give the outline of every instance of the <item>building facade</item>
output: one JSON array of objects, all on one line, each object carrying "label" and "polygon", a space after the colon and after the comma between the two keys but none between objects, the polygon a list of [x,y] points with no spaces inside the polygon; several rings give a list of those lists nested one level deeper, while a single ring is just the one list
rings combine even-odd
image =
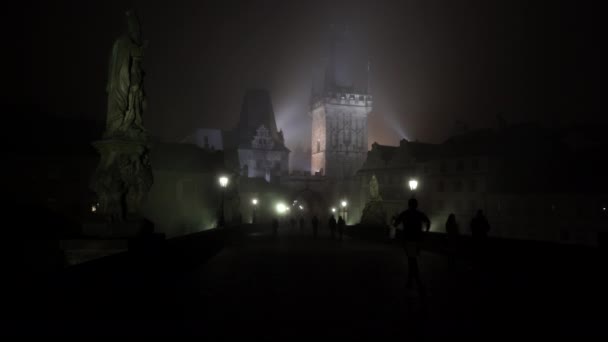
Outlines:
[{"label": "building facade", "polygon": [[[357,74],[361,72],[361,63],[357,63],[353,39],[347,28],[337,28],[333,27],[329,62],[325,69],[321,85],[317,90],[313,84],[310,114],[312,119],[311,154],[311,174],[318,174],[337,179],[346,179],[352,177],[365,161],[368,145],[367,139],[368,135],[367,119],[372,109],[373,100],[369,90],[369,79],[365,86],[356,86],[357,80]],[[369,75],[369,63],[367,72]]]},{"label": "building facade", "polygon": [[[606,141],[582,146],[568,142],[569,132],[546,129],[534,124],[521,124],[498,129],[471,131],[451,138],[441,144],[426,144],[402,140],[399,146],[385,146],[373,144],[365,163],[356,175],[359,186],[358,202],[365,203],[369,196],[369,182],[372,176],[376,176],[389,219],[407,207],[407,200],[414,195],[419,200],[421,209],[428,214],[432,222],[431,231],[444,232],[446,221],[450,213],[455,213],[462,234],[470,234],[470,221],[477,210],[483,210],[490,221],[491,228],[490,235],[497,237],[596,245],[602,235],[608,233],[608,183],[603,175],[607,172],[608,160],[600,151],[607,147]],[[410,179],[418,180],[418,189],[413,193],[407,186]]]}]

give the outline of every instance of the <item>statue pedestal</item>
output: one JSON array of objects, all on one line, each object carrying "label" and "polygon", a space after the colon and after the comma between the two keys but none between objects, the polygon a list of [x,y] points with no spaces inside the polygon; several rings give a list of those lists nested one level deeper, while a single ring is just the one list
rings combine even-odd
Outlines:
[{"label": "statue pedestal", "polygon": [[142,222],[139,212],[141,204],[148,192],[153,182],[153,177],[149,159],[149,147],[146,140],[132,140],[117,138],[95,141],[93,145],[100,154],[100,160],[92,180],[91,187],[96,194],[99,202],[96,215],[100,216],[100,221],[111,222],[113,223],[88,224],[84,231],[97,235],[104,231],[111,235],[132,235],[140,230]]},{"label": "statue pedestal", "polygon": [[387,225],[386,218],[386,212],[382,204],[382,200],[370,200],[364,207],[361,219],[361,224],[366,225],[381,226],[383,227]]}]

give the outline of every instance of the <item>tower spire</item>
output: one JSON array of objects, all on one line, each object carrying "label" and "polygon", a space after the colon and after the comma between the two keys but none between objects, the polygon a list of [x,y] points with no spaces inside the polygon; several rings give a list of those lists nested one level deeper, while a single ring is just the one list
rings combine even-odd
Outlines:
[{"label": "tower spire", "polygon": [[367,68],[367,89],[366,93],[369,94],[371,94],[371,62],[368,57]]}]

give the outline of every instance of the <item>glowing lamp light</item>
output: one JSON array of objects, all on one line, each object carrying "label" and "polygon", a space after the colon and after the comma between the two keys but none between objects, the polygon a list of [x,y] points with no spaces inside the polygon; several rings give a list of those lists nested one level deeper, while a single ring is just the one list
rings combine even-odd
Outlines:
[{"label": "glowing lamp light", "polygon": [[96,205],[92,205],[91,208],[91,212],[94,213],[97,211],[97,207]]},{"label": "glowing lamp light", "polygon": [[258,200],[259,199],[255,198],[253,200],[252,198],[252,203],[254,206],[258,204]]},{"label": "glowing lamp light", "polygon": [[409,180],[408,184],[411,191],[415,191],[417,189],[418,185],[418,181],[414,179],[410,180]]},{"label": "glowing lamp light", "polygon": [[222,177],[219,177],[219,183],[222,188],[224,188],[228,185],[229,179],[228,181],[228,177],[224,176],[220,176]]},{"label": "glowing lamp light", "polygon": [[278,214],[284,214],[287,210],[288,212],[288,207],[283,203],[278,203],[275,208]]},{"label": "glowing lamp light", "polygon": [[336,212],[336,208],[332,207],[331,209],[332,213],[335,213]]},{"label": "glowing lamp light", "polygon": [[341,205],[344,209],[347,205],[347,201],[345,200],[344,200],[342,202],[341,200]]}]

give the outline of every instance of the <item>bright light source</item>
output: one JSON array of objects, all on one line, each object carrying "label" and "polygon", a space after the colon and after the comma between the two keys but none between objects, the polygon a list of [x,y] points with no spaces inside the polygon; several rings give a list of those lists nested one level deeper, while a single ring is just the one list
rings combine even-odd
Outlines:
[{"label": "bright light source", "polygon": [[418,181],[414,179],[411,180],[410,179],[408,183],[410,190],[414,191],[416,190],[418,185]]},{"label": "bright light source", "polygon": [[278,214],[284,214],[288,209],[288,207],[283,203],[280,203],[276,204],[276,210]]},{"label": "bright light source", "polygon": [[96,205],[92,205],[91,208],[91,212],[95,213],[97,211],[97,207]]},{"label": "bright light source", "polygon": [[302,210],[304,209],[302,205],[299,205],[299,209]]},{"label": "bright light source", "polygon": [[347,206],[347,202],[348,201],[344,200],[342,202],[341,200],[341,205],[343,208]]},{"label": "bright light source", "polygon": [[225,188],[227,186],[229,181],[228,177],[224,176],[220,176],[222,177],[219,177],[219,182],[221,187]]},{"label": "bright light source", "polygon": [[335,213],[336,212],[336,208],[331,208],[332,213]]},{"label": "bright light source", "polygon": [[259,199],[255,198],[253,200],[252,198],[252,203],[254,206],[258,204],[258,200]]},{"label": "bright light source", "polygon": [[603,207],[602,210],[605,211],[606,211],[606,207]]}]

